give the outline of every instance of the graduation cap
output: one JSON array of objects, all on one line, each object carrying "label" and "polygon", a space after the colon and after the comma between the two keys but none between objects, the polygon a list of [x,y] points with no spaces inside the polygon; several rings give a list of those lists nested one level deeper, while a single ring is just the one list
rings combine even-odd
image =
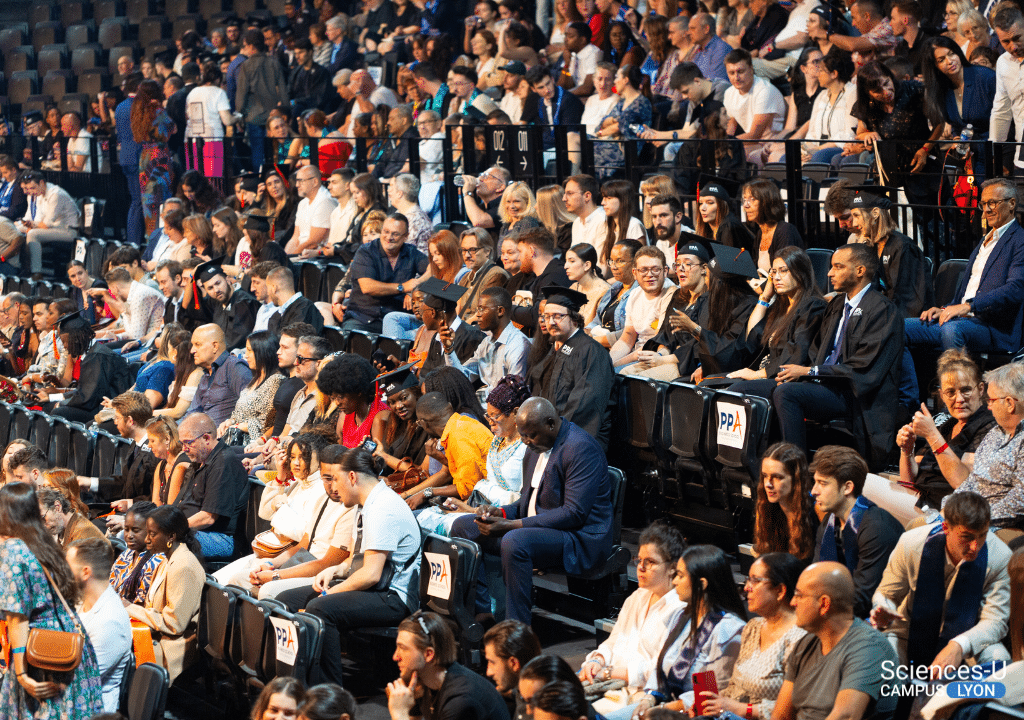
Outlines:
[{"label": "graduation cap", "polygon": [[243,229],[267,233],[271,233],[271,219],[268,217],[250,214],[246,216]]},{"label": "graduation cap", "polygon": [[746,249],[730,247],[711,242],[714,255],[708,266],[720,276],[741,278],[746,279],[758,277],[757,264]]},{"label": "graduation cap", "polygon": [[856,208],[866,209],[877,208],[887,210],[892,206],[892,202],[888,198],[870,193],[859,193],[852,199],[851,209]]},{"label": "graduation cap", "polygon": [[545,286],[542,290],[542,294],[549,304],[553,304],[561,306],[572,312],[578,312],[588,301],[587,296],[583,293],[567,287],[557,286]]},{"label": "graduation cap", "polygon": [[419,380],[415,372],[415,364],[411,363],[381,375],[377,378],[379,387],[383,390],[384,394],[389,397],[406,389],[419,385]]},{"label": "graduation cap", "polygon": [[683,235],[689,235],[697,238],[701,237],[691,233],[681,232],[679,242],[677,245],[677,256],[686,255],[694,256],[704,263],[709,263],[711,258],[707,242],[704,238],[687,240]]},{"label": "graduation cap", "polygon": [[467,292],[467,288],[453,283],[447,283],[436,278],[430,278],[417,287],[424,295],[423,303],[436,310],[442,310],[447,313],[453,312],[456,308],[458,300]]},{"label": "graduation cap", "polygon": [[22,117],[24,127],[34,123],[43,121],[44,117],[41,111],[37,110],[32,110],[23,114]]},{"label": "graduation cap", "polygon": [[56,324],[60,332],[65,332],[73,330],[80,330],[91,327],[90,323],[85,319],[81,317],[82,309],[78,309],[59,317]]},{"label": "graduation cap", "polygon": [[871,208],[878,207],[884,209],[888,209],[895,203],[898,196],[898,188],[878,185],[849,185],[845,189],[856,193],[850,207]]},{"label": "graduation cap", "polygon": [[194,275],[194,280],[199,283],[204,283],[219,275],[225,275],[222,266],[226,256],[222,255],[209,261],[202,263],[196,267]]},{"label": "graduation cap", "polygon": [[725,202],[729,202],[731,198],[729,194],[723,186],[717,183],[710,183],[700,188],[699,197],[714,197]]},{"label": "graduation cap", "polygon": [[260,182],[258,174],[250,173],[242,176],[241,185],[241,189],[247,192],[256,193]]}]

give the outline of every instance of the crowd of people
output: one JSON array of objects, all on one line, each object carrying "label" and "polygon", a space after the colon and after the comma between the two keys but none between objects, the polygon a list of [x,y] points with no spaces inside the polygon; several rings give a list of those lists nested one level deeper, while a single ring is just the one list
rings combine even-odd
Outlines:
[{"label": "crowd of people", "polygon": [[[392,718],[675,718],[904,720],[899,677],[883,677],[880,664],[928,666],[932,680],[947,680],[962,664],[1021,660],[1020,619],[1010,627],[1010,570],[1024,565],[1024,489],[1019,430],[1024,419],[1024,363],[981,369],[979,354],[1016,353],[1024,343],[1024,244],[1013,156],[987,179],[988,158],[955,139],[1002,140],[1024,128],[1024,16],[1017,4],[855,0],[848,11],[815,1],[690,4],[659,0],[638,8],[612,0],[520,4],[368,1],[362,8],[325,0],[293,3],[272,23],[234,20],[204,36],[188,31],[169,55],[120,58],[117,90],[101,95],[88,124],[74,113],[26,113],[0,159],[0,274],[44,279],[44,244],[74,241],[85,222],[73,197],[39,169],[123,173],[131,198],[126,237],[94,278],[80,259],[66,265],[69,298],[7,294],[0,298],[0,396],[74,423],[95,424],[132,444],[117,477],[91,477],[57,466],[26,439],[12,439],[0,461],[0,597],[10,648],[0,690],[5,717],[82,719],[117,711],[126,667],[149,657],[184,687],[203,670],[196,628],[205,576],[323,620],[322,654],[310,680],[278,678],[264,688],[252,720],[354,718],[361,712],[344,685],[346,637],[361,627],[398,627],[387,709]],[[774,410],[754,496],[753,564],[740,594],[728,554],[659,520],[642,531],[635,560],[639,588],[626,600],[610,637],[574,669],[532,632],[534,569],[584,574],[602,566],[618,539],[612,478],[618,374],[698,384],[768,399]],[[820,277],[773,181],[748,177],[747,167],[783,158],[786,138],[802,139],[803,162],[874,162],[888,187],[831,184],[823,205],[845,234]],[[951,300],[936,306],[929,268],[917,240],[898,231],[892,189],[932,206],[944,157],[971,174],[974,249]],[[477,583],[487,677],[458,663],[457,638],[443,618],[419,609],[423,533],[471,539],[484,554]],[[537,189],[484,162],[482,124],[583,125],[595,141],[595,169]],[[26,649],[30,628],[72,629],[86,635],[79,665],[66,673],[41,672]],[[436,226],[444,147],[459,172],[464,225]],[[323,330],[370,332],[398,342],[370,357],[334,351]],[[618,176],[628,142],[674,168],[636,183]],[[898,483],[918,496],[910,524],[887,511],[889,486],[874,473],[898,465]],[[299,260],[343,270],[325,298],[303,295]],[[853,447],[809,445],[808,425],[846,418]],[[250,477],[264,483],[257,513],[272,529],[243,540]],[[119,145],[116,169],[89,145],[105,133]],[[392,88],[365,68],[381,59],[398,64]],[[366,140],[368,172],[355,172],[355,138]],[[923,234],[936,229],[923,211],[914,217]],[[585,145],[569,132],[570,155]],[[546,156],[559,141],[543,133]]]}]

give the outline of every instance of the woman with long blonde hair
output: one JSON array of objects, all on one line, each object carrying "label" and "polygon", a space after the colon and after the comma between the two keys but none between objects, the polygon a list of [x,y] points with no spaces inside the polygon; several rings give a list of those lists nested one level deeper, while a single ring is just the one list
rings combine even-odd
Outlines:
[{"label": "woman with long blonde hair", "polygon": [[536,197],[536,214],[540,222],[556,237],[556,248],[564,253],[571,246],[572,236],[572,225],[575,215],[567,210],[563,200],[564,188],[560,185],[548,185],[538,189]]},{"label": "woman with long blonde hair", "polygon": [[499,214],[503,222],[499,234],[499,242],[512,233],[516,234],[540,226],[540,222],[537,217],[537,204],[533,192],[525,182],[518,181],[508,184],[502,196],[499,208]]}]

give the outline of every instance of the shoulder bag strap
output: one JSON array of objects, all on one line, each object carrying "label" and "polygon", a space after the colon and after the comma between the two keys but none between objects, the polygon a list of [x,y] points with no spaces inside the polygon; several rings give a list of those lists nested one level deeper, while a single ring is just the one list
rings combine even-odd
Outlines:
[{"label": "shoulder bag strap", "polygon": [[328,505],[331,501],[329,497],[324,499],[324,501],[310,534],[310,545],[313,542],[317,528]]},{"label": "shoulder bag strap", "polygon": [[52,591],[54,591],[61,601],[75,625],[77,631],[84,636],[85,634],[78,620],[77,615],[69,606],[47,569],[40,562],[40,566],[51,587]]}]

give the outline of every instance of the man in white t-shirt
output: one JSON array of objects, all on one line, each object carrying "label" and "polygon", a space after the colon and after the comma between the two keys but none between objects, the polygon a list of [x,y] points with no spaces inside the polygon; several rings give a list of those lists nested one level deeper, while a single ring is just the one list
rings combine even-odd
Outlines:
[{"label": "man in white t-shirt", "polygon": [[602,56],[601,50],[591,43],[592,35],[591,28],[584,22],[571,22],[566,28],[561,73],[557,84],[580,97],[586,97],[594,93],[594,82],[593,75]]},{"label": "man in white t-shirt", "polygon": [[328,192],[337,203],[329,218],[329,237],[326,245],[331,247],[345,242],[351,225],[359,210],[349,189],[349,184],[355,176],[354,171],[348,168],[340,168],[333,171],[328,181]]},{"label": "man in white t-shirt", "polygon": [[745,142],[745,149],[750,161],[760,164],[763,141],[775,137],[783,130],[786,114],[786,104],[780,92],[767,80],[755,77],[750,53],[742,49],[735,49],[726,56],[725,63],[731,87],[725,92],[724,103],[728,116],[727,134]]},{"label": "man in white t-shirt", "polygon": [[302,199],[297,207],[294,233],[285,248],[287,255],[300,254],[303,250],[317,248],[327,240],[329,234],[331,213],[338,203],[323,186],[320,170],[317,166],[308,165],[297,170],[295,183],[297,192]]},{"label": "man in white t-shirt", "polygon": [[[68,170],[74,172],[92,172],[91,153],[90,149],[92,134],[82,128],[82,122],[79,113],[74,111],[64,114],[61,120],[61,130],[68,139],[67,154]],[[97,159],[102,169],[102,154],[101,149],[97,147]]]},{"label": "man in white t-shirt", "polygon": [[625,326],[619,338],[610,350],[610,356],[619,373],[626,372],[628,367],[637,361],[637,353],[642,350],[647,342],[658,335],[667,308],[676,290],[676,285],[668,279],[668,267],[665,255],[658,247],[646,246],[637,251],[634,257],[633,275],[641,291],[631,293],[627,301]]},{"label": "man in white t-shirt", "polygon": [[563,200],[569,212],[577,216],[572,225],[572,246],[582,243],[587,243],[594,247],[600,260],[604,255],[603,251],[607,236],[606,212],[598,203],[600,199],[600,188],[595,178],[584,173],[569,177],[565,182]]},{"label": "man in white t-shirt", "polygon": [[593,74],[594,93],[586,101],[582,118],[582,123],[586,125],[588,135],[594,135],[602,122],[616,105],[619,99],[618,95],[614,91],[614,81],[617,68],[612,62],[601,62],[597,66]]}]

